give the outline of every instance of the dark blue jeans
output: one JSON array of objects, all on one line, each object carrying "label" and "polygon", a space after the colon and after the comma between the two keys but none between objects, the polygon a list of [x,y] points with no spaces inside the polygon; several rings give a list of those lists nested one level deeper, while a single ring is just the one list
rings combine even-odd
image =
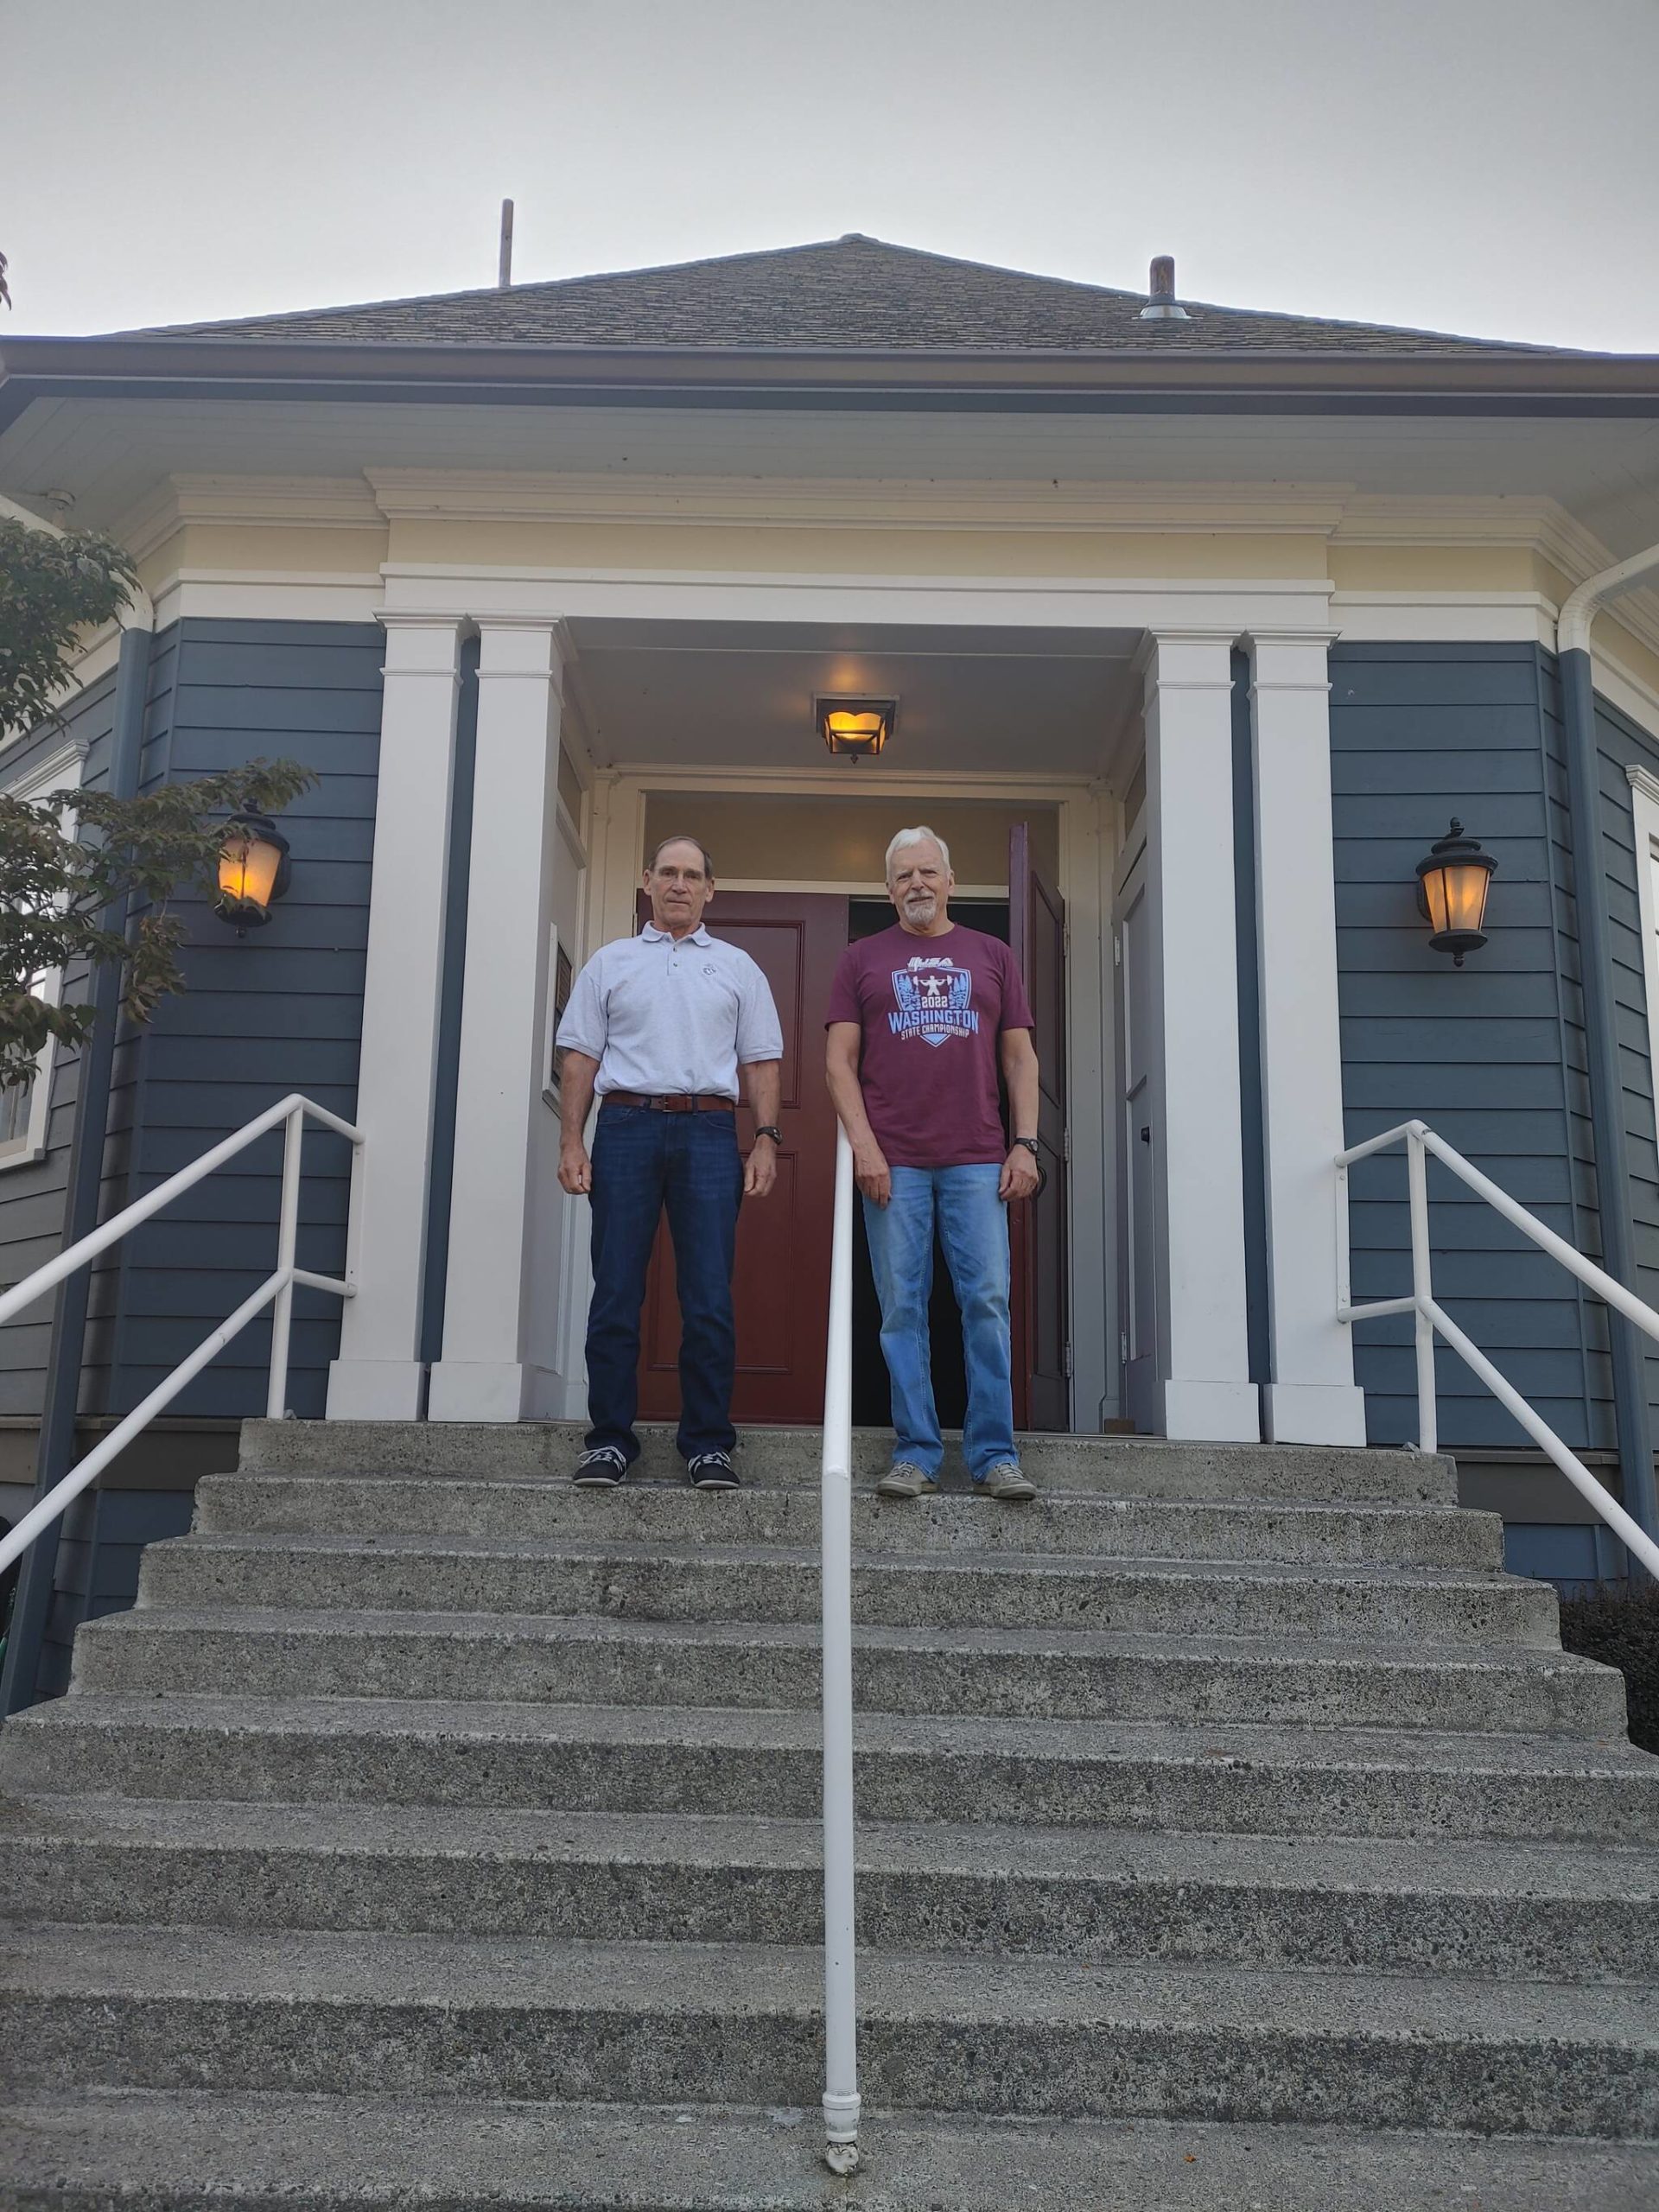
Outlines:
[{"label": "dark blue jeans", "polygon": [[587,1447],[618,1446],[632,1463],[640,1450],[632,1430],[637,1413],[641,1313],[651,1255],[661,1214],[666,1209],[673,1246],[682,1328],[679,1362],[682,1410],[677,1444],[683,1458],[734,1447],[736,1437],[728,1415],[736,1359],[731,1281],[743,1173],[733,1112],[664,1113],[650,1108],[601,1107],[592,1152],[592,1259],[594,1286],[587,1335],[589,1419]]}]

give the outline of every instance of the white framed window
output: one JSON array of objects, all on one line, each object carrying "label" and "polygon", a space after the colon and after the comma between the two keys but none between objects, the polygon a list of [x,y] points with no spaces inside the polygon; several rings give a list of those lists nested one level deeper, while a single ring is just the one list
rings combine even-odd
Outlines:
[{"label": "white framed window", "polygon": [[[0,1173],[38,1160],[44,1154],[55,1040],[49,1039],[38,1056],[31,1080],[0,1091]],[[25,800],[36,800],[56,790],[79,785],[86,756],[85,744],[69,737],[35,760],[22,776],[4,786],[9,796]],[[43,970],[31,980],[35,994],[50,1006],[59,1003],[63,980],[60,969]],[[75,810],[66,806],[60,818],[65,834],[73,834]]]}]

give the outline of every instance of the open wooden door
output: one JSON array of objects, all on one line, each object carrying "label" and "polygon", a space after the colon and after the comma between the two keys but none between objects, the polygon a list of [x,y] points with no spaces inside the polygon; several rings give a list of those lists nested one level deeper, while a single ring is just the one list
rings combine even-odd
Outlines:
[{"label": "open wooden door", "polygon": [[[737,1367],[731,1413],[738,1423],[817,1423],[823,1414],[836,1122],[823,1077],[823,1016],[836,962],[847,942],[847,899],[825,894],[717,892],[707,918],[711,934],[748,952],[765,974],[777,1005],[784,1040],[779,1125],[783,1132],[775,1188],[764,1200],[744,1203],[739,1217],[734,1285]],[[653,1251],[642,1319],[639,1405],[641,1419],[677,1419],[679,1326],[671,1243],[664,1222]],[[745,1090],[739,1113],[738,1138],[747,1157],[753,1126]]]},{"label": "open wooden door", "polygon": [[1064,902],[1032,866],[1027,824],[1009,828],[1009,946],[1023,978],[1035,1021],[1033,1039],[1040,1069],[1039,1136],[1046,1181],[1032,1201],[1010,1210],[1014,1418],[1017,1428],[1065,1431],[1070,1427],[1068,1183],[1066,1152],[1065,924]]}]

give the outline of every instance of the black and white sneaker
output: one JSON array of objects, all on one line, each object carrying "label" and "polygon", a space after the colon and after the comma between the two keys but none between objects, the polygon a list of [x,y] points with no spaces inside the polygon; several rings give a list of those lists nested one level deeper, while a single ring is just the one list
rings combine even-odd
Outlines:
[{"label": "black and white sneaker", "polygon": [[578,1487],[615,1487],[626,1482],[628,1473],[628,1461],[622,1450],[616,1446],[603,1446],[585,1451],[579,1459],[572,1479]]},{"label": "black and white sneaker", "polygon": [[693,1486],[703,1491],[729,1491],[740,1487],[740,1480],[728,1453],[717,1450],[697,1454],[687,1463],[688,1480]]}]

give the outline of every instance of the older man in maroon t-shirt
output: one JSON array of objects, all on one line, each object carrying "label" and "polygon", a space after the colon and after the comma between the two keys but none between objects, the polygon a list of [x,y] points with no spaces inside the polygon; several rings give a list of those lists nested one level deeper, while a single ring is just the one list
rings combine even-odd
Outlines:
[{"label": "older man in maroon t-shirt", "polygon": [[[826,1018],[828,1084],[852,1146],[882,1319],[881,1344],[891,1381],[895,1440],[893,1463],[877,1487],[882,1496],[908,1499],[935,1491],[943,1448],[931,1380],[929,1309],[936,1226],[962,1314],[968,1392],[963,1447],[972,1480],[1001,1500],[1027,1500],[1037,1493],[1020,1466],[1013,1435],[1007,1205],[1029,1197],[1038,1186],[1038,1066],[1025,988],[1005,944],[950,922],[947,903],[954,883],[947,847],[928,828],[901,830],[887,850],[887,885],[899,918],[895,927],[849,947],[838,965]],[[1005,1137],[997,1095],[999,1070],[1007,1089],[1013,1134]]]}]

